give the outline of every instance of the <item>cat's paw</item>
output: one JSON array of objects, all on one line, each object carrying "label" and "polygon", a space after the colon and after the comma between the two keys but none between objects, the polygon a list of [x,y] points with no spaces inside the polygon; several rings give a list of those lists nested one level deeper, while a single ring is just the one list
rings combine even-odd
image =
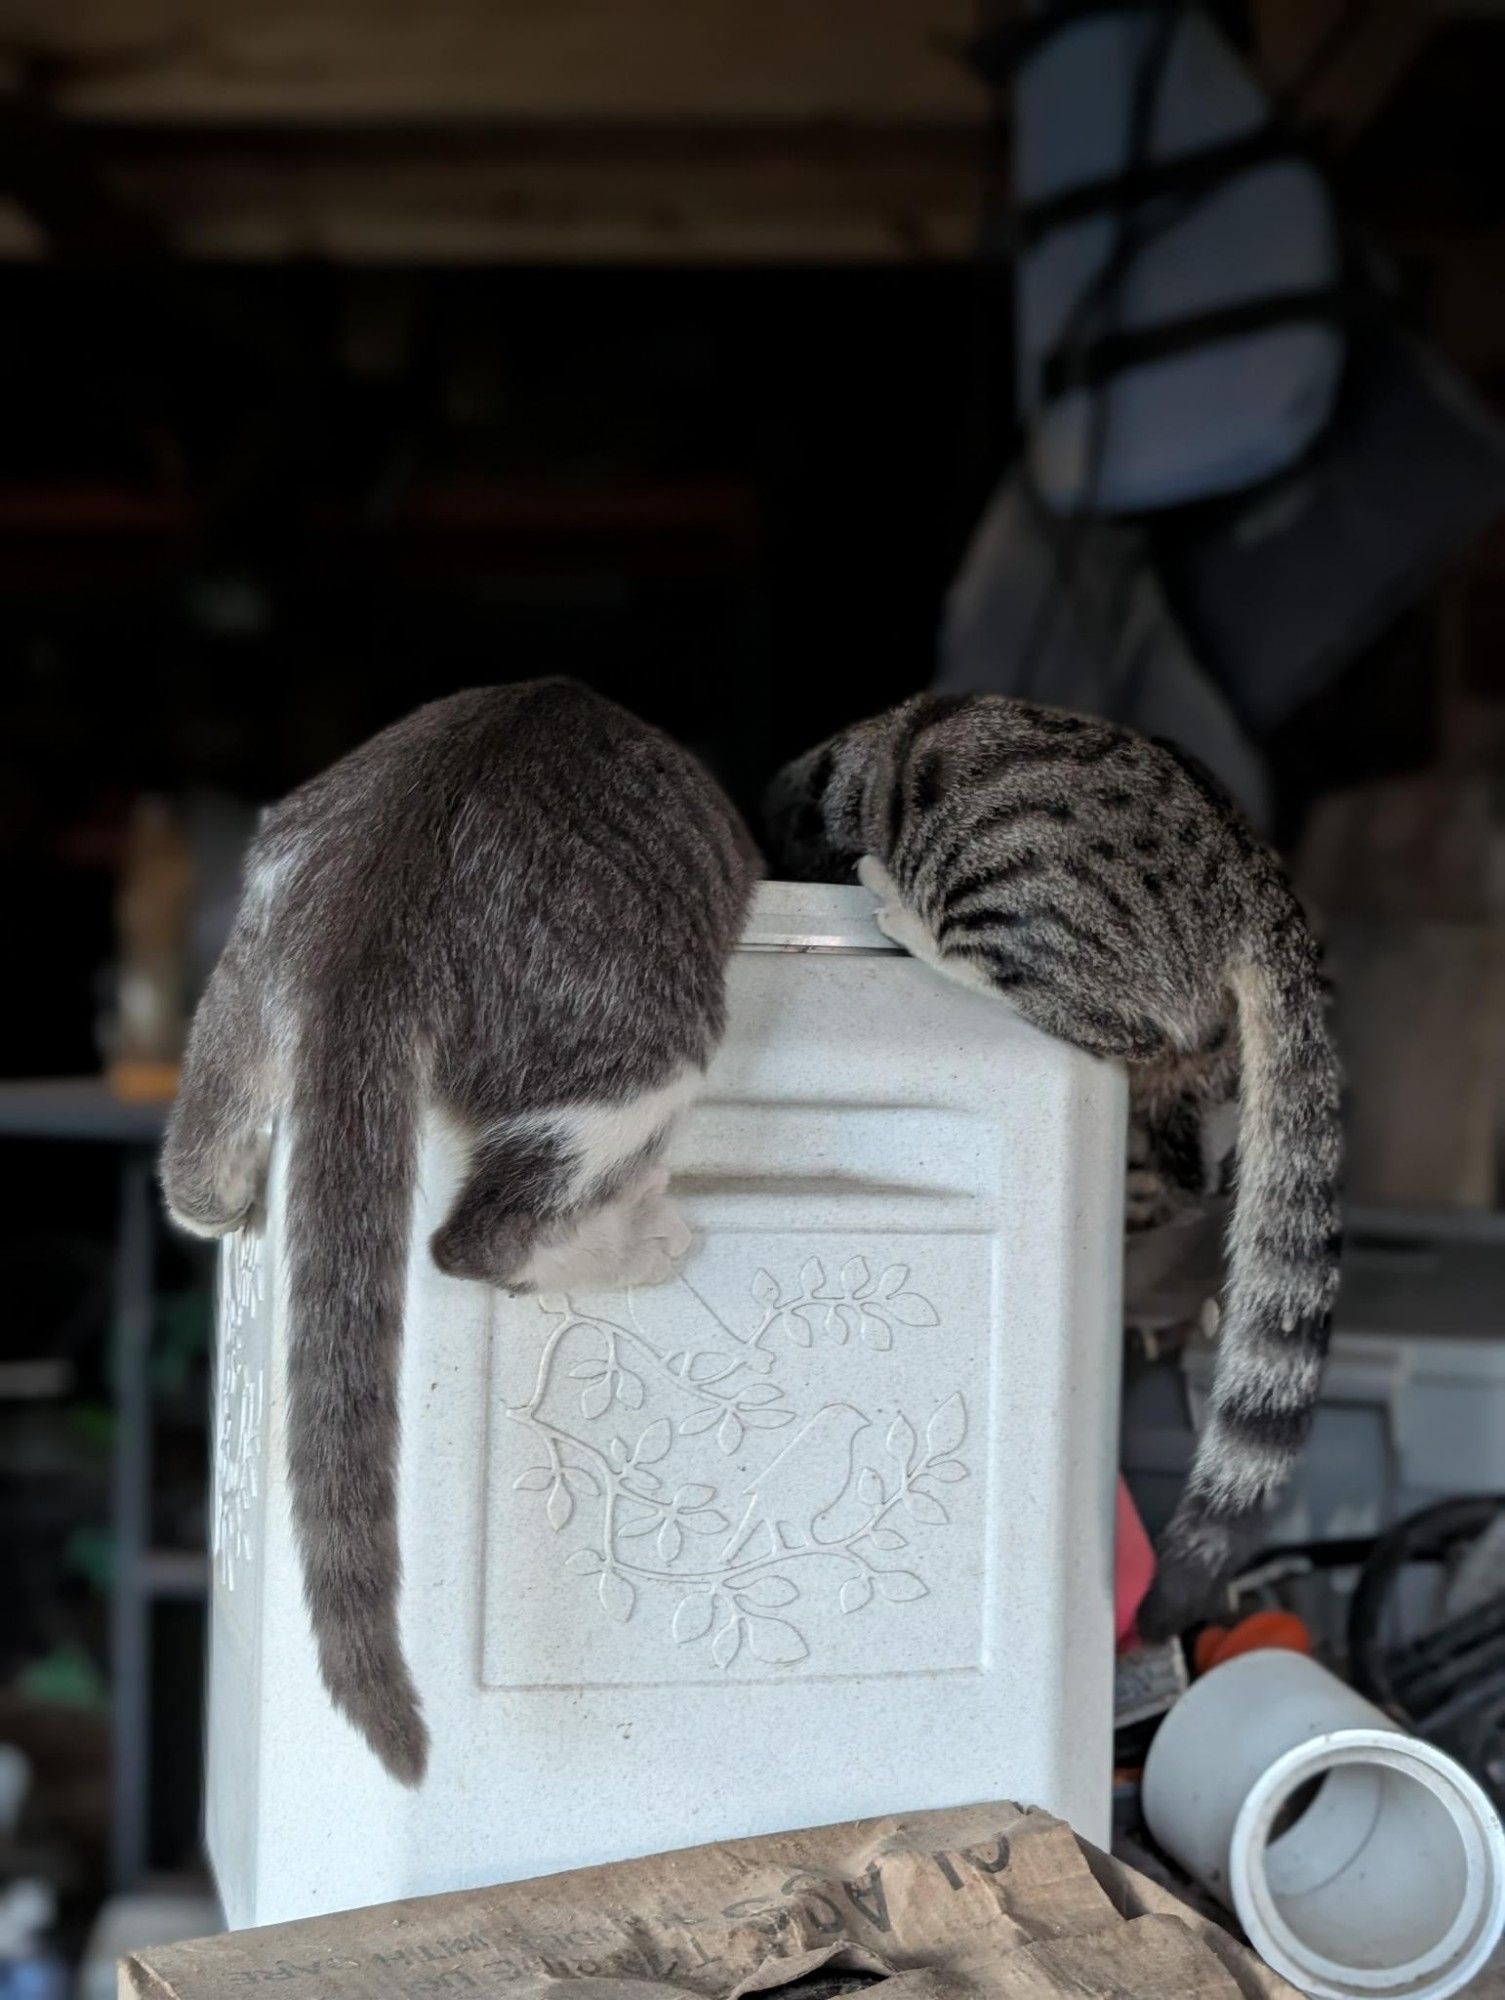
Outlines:
[{"label": "cat's paw", "polygon": [[586,1293],[613,1292],[667,1283],[692,1240],[692,1233],[678,1207],[666,1196],[667,1174],[659,1169],[633,1192],[584,1215],[567,1237],[537,1249],[520,1277],[531,1289]]},{"label": "cat's paw", "polygon": [[872,855],[866,855],[858,862],[858,881],[877,899],[879,907],[874,913],[874,920],[882,933],[914,956],[929,963],[937,963],[938,955],[934,942],[922,920],[904,905],[897,885],[882,862]]},{"label": "cat's paw", "polygon": [[667,1173],[660,1170],[625,1207],[620,1232],[614,1235],[610,1249],[604,1253],[605,1289],[642,1289],[667,1282],[674,1276],[677,1262],[689,1250],[694,1235],[678,1205],[666,1196]]},{"label": "cat's paw", "polygon": [[171,1222],[187,1233],[205,1240],[216,1240],[244,1228],[260,1228],[263,1218],[263,1205],[270,1135],[259,1135],[248,1146],[216,1147],[206,1162],[206,1149],[167,1142],[160,1169],[164,1202]]},{"label": "cat's paw", "polygon": [[225,1193],[192,1195],[178,1187],[164,1187],[164,1198],[169,1218],[176,1227],[201,1240],[218,1240],[245,1228],[257,1229],[261,1226],[262,1214],[259,1190],[238,1187],[227,1200]]},{"label": "cat's paw", "polygon": [[645,1198],[640,1205],[634,1223],[634,1231],[639,1247],[646,1252],[661,1252],[668,1267],[660,1278],[633,1282],[660,1282],[672,1274],[674,1264],[688,1252],[693,1241],[693,1231],[678,1205],[663,1194],[656,1193]]}]

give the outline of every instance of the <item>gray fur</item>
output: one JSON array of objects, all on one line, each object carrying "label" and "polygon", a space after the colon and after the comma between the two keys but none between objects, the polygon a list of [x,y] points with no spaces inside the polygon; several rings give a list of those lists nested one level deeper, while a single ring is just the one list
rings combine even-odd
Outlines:
[{"label": "gray fur", "polygon": [[467,692],[425,707],[376,736],[272,810],[252,846],[238,921],[197,1013],[160,1169],[171,1213],[196,1234],[219,1235],[256,1218],[274,1121],[290,1131],[287,1215],[290,1259],[289,1476],[309,1609],[327,1689],[396,1777],[413,1784],[424,1772],[428,1738],[399,1639],[396,1514],[397,1374],[419,1115],[433,1104],[472,1138],[471,1169],[430,1249],[452,1275],[525,1288],[530,1258],[554,1254],[617,1205],[613,1255],[660,1199],[654,1169],[683,1080],[702,1070],[723,1031],[724,976],[756,875],[756,853],[734,810],[691,756],[614,705],[572,682],[555,680]]},{"label": "gray fur", "polygon": [[1034,1024],[1095,1054],[1128,1062],[1135,1119],[1150,1153],[1181,1159],[1173,1180],[1190,1187],[1198,1173],[1195,1108],[1240,1094],[1238,1170],[1218,1358],[1209,1414],[1183,1498],[1163,1540],[1157,1586],[1140,1622],[1147,1635],[1181,1628],[1202,1607],[1289,1470],[1305,1436],[1320,1385],[1338,1265],[1339,1081],[1313,939],[1278,863],[1211,779],[1183,753],[1112,724],[1001,697],[925,695],[846,731],[781,772],[767,800],[772,854],[784,871],[822,878],[860,872],[892,900],[879,922],[944,972],[998,993]]}]

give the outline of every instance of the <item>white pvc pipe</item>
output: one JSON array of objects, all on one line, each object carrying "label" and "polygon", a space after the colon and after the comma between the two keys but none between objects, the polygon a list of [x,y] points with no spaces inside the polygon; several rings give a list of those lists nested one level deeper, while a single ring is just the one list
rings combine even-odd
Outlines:
[{"label": "white pvc pipe", "polygon": [[1490,1800],[1472,1778],[1446,1754],[1410,1735],[1317,1663],[1293,1652],[1266,1650],[1235,1658],[1197,1681],[1167,1716],[1152,1745],[1142,1784],[1145,1819],[1159,1844],[1237,1915],[1254,1948],[1284,1977],[1318,2000],[1445,2000],[1481,1971],[1505,1929],[1505,1835]]}]

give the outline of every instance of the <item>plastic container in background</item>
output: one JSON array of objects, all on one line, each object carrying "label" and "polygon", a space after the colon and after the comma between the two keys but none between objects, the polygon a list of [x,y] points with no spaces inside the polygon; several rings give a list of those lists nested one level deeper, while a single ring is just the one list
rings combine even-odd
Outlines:
[{"label": "plastic container in background", "polygon": [[412,1237],[401,1383],[403,1636],[433,1736],[429,1776],[416,1792],[397,1785],[329,1702],[317,1675],[285,1493],[283,1191],[275,1158],[266,1236],[233,1240],[222,1252],[208,1770],[208,1846],[232,1927],[533,1875],[728,1837],[1006,1796],[1043,1804],[1101,1843],[1108,1834],[1113,1642],[1114,1447],[1119,1353],[1125,1092],[1122,1074],[1030,1029],[995,1001],[947,982],[886,944],[864,890],[767,884],[730,974],[730,1033],[674,1152],[675,1189],[697,1233],[678,1280],[632,1296],[516,1299],[441,1276],[425,1251],[459,1171],[435,1143],[425,1154]]},{"label": "plastic container in background", "polygon": [[[1505,1352],[1498,1335],[1505,1318],[1505,1232],[1496,1221],[1375,1215],[1358,1212],[1347,1217],[1349,1240],[1322,1397],[1310,1439],[1263,1532],[1266,1546],[1371,1535],[1443,1498],[1505,1490]],[[1147,1370],[1126,1398],[1122,1463],[1152,1534],[1162,1526],[1182,1488],[1215,1364],[1215,1350],[1199,1345],[1187,1351],[1180,1370]],[[1353,1571],[1325,1573],[1296,1583],[1286,1594],[1325,1646],[1338,1647],[1345,1636]],[[1440,1572],[1417,1572],[1395,1593],[1396,1636],[1421,1630],[1429,1620],[1442,1579]],[[1202,1293],[1174,1301],[1194,1313]]]},{"label": "plastic container in background", "polygon": [[1505,1927],[1505,1841],[1495,1810],[1474,1780],[1440,1750],[1408,1734],[1321,1666],[1296,1652],[1272,1650],[1247,1654],[1216,1667],[1184,1695],[1157,1732],[1144,1772],[1142,1802],[1146,1821],[1160,1845],[1237,1915],[1256,1951],[1284,1977],[1319,2000],[1440,2000],[1461,1990],[1487,1963]]}]

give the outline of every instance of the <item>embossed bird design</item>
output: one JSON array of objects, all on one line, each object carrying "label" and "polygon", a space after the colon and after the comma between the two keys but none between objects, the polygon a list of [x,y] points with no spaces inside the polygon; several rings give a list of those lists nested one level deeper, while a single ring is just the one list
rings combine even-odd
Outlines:
[{"label": "embossed bird design", "polygon": [[743,1516],[721,1554],[722,1565],[730,1565],[760,1528],[766,1525],[772,1537],[772,1553],[820,1544],[819,1523],[842,1498],[852,1478],[855,1440],[871,1421],[853,1405],[844,1403],[828,1403],[815,1412],[775,1457],[745,1486],[746,1504]]}]

